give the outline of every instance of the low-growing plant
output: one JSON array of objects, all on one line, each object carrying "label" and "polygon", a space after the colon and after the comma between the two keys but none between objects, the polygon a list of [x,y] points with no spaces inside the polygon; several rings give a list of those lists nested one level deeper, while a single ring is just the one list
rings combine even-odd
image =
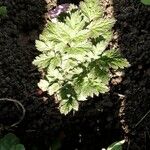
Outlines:
[{"label": "low-growing plant", "polygon": [[18,137],[15,137],[17,136],[11,133],[8,134],[4,136],[4,137],[0,139],[0,150],[25,150],[25,148],[21,143],[20,145],[20,141]]},{"label": "low-growing plant", "polygon": [[[5,137],[0,138],[0,150],[24,150],[26,149],[24,145],[22,144],[20,144],[20,140],[15,134],[9,133],[4,136]],[[54,141],[50,143],[49,150],[56,150],[60,149],[61,145],[60,141],[56,139],[55,141],[54,139]],[[30,145],[30,149],[33,150],[39,150],[38,146],[36,145]]]},{"label": "low-growing plant", "polygon": [[[122,146],[125,142],[125,140],[120,141],[116,142],[115,142],[110,145],[106,150],[122,150]],[[104,150],[105,150],[105,149],[104,148]]]},{"label": "low-growing plant", "polygon": [[150,0],[141,0],[142,3],[146,5],[150,5]]},{"label": "low-growing plant", "polygon": [[[0,150],[25,150],[25,148],[23,144],[20,144],[20,141],[18,137],[15,137],[17,136],[11,133],[9,133],[2,138],[0,138]],[[103,148],[101,149],[104,150],[122,150],[122,146],[125,142],[125,140],[123,140],[121,141],[115,142],[108,147],[107,149]],[[50,145],[49,150],[57,150],[61,148],[61,146],[60,141],[56,140],[57,141],[52,141],[54,142],[50,144],[51,146]],[[39,149],[38,148],[37,146],[31,146],[30,149],[35,150]]]},{"label": "low-growing plant", "polygon": [[3,17],[7,15],[7,10],[6,6],[0,6],[0,17]]},{"label": "low-growing plant", "polygon": [[112,36],[112,28],[115,22],[115,19],[107,19],[103,17],[103,10],[99,0],[85,0],[84,2],[80,2],[79,6],[71,5],[65,13],[60,14],[55,22],[49,20],[44,30],[36,42],[36,47],[42,53],[38,56],[37,56],[33,62],[38,68],[44,72],[44,78],[39,81],[38,85],[43,91],[47,91],[49,95],[54,95],[59,103],[59,108],[61,113],[66,114],[73,110],[78,110],[80,101],[85,101],[88,97],[92,97],[95,95],[99,96],[99,92],[102,93],[108,92],[109,89],[108,84],[111,77],[110,74],[110,68],[115,69],[123,68],[129,66],[128,61],[121,56],[117,49],[106,50],[106,49]]}]

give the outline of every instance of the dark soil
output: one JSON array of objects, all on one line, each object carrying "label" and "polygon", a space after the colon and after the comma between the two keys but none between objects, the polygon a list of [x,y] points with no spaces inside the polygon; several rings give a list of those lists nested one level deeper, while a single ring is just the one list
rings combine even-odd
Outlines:
[{"label": "dark soil", "polygon": [[[150,150],[150,143],[149,145],[150,138],[150,113],[144,119],[144,115],[150,110],[150,67],[149,69],[150,63],[150,6],[145,6],[136,1],[132,0],[114,0],[113,4],[114,10],[114,15],[117,20],[116,26],[115,27],[115,31],[119,33],[118,44],[120,49],[123,55],[127,58],[131,65],[130,69],[127,69],[125,73],[126,75],[123,82],[112,90],[122,94],[126,96],[124,113],[122,117],[122,122],[125,127],[126,132],[129,139],[128,147],[132,150]],[[143,117],[144,120],[141,120]]]},{"label": "dark soil", "polygon": [[128,59],[131,65],[132,66],[125,70],[125,75],[122,77],[118,76],[114,77],[110,83],[111,90],[108,94],[101,95],[81,104],[80,111],[74,114],[72,113],[66,116],[60,114],[54,101],[45,94],[41,93],[37,86],[39,80],[41,75],[38,71],[32,64],[33,59],[39,54],[35,47],[35,41],[43,29],[45,22],[44,18],[46,3],[42,0],[0,0],[0,4],[6,5],[8,10],[8,16],[0,20],[0,98],[11,98],[20,101],[27,111],[24,119],[17,127],[11,127],[12,124],[18,121],[21,115],[21,109],[11,102],[0,102],[0,134],[1,136],[9,132],[15,133],[25,145],[27,150],[31,150],[35,144],[39,150],[46,150],[50,144],[57,140],[61,141],[61,150],[99,150],[103,147],[105,147],[116,141],[126,138],[128,141],[124,148],[130,150],[150,150],[150,114],[145,115],[150,109],[149,94],[150,96],[150,67],[150,7],[142,5],[139,1],[131,0],[114,0],[111,2],[108,0],[104,0],[104,4],[107,16],[114,15],[117,21],[114,28],[114,36],[110,44],[111,47],[119,48],[123,56]]}]

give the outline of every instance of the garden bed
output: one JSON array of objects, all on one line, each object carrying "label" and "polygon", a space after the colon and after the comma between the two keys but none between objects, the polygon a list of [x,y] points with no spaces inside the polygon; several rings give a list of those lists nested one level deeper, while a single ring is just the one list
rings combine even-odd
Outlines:
[{"label": "garden bed", "polygon": [[0,130],[1,136],[9,132],[15,133],[25,145],[27,149],[31,150],[31,145],[35,145],[40,149],[47,149],[50,144],[57,140],[61,141],[61,149],[77,150],[99,150],[104,147],[106,147],[112,143],[126,138],[128,141],[124,147],[125,149],[136,150],[148,150],[150,147],[149,143],[150,139],[150,114],[143,117],[150,109],[149,94],[150,96],[150,68],[149,70],[150,62],[150,7],[142,5],[139,1],[131,0],[112,0],[112,3],[108,0],[103,0],[106,12],[106,16],[111,17],[112,15],[117,19],[114,29],[114,35],[112,40],[110,43],[110,47],[119,48],[123,56],[128,59],[131,65],[128,69],[125,70],[123,76],[118,75],[110,81],[110,92],[99,96],[80,104],[80,110],[74,114],[73,112],[66,116],[61,115],[53,99],[49,97],[46,93],[41,93],[37,86],[38,83],[41,76],[37,69],[32,64],[33,59],[39,54],[35,47],[35,41],[44,28],[45,23],[46,3],[42,0],[15,0],[11,1],[5,0],[0,0],[0,4],[7,6],[8,12],[8,16],[5,18],[0,20],[0,98],[8,98],[15,99],[22,103],[26,111],[24,120],[18,125],[12,128],[11,125],[19,120],[22,112],[13,103],[5,102],[0,102]]}]

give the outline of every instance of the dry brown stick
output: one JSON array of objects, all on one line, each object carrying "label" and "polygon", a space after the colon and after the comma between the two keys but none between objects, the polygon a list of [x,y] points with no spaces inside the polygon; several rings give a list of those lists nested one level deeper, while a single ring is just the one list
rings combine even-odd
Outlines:
[{"label": "dry brown stick", "polygon": [[5,101],[12,102],[20,106],[22,110],[22,115],[19,120],[19,121],[16,122],[9,127],[12,127],[16,126],[20,123],[21,123],[25,116],[25,109],[23,105],[21,104],[22,103],[14,99],[4,98],[0,98],[0,101]]}]

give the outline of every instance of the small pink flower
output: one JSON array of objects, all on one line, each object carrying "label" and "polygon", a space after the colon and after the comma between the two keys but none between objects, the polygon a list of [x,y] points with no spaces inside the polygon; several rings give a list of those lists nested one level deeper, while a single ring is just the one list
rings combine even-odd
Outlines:
[{"label": "small pink flower", "polygon": [[66,12],[69,8],[70,4],[66,3],[67,4],[63,4],[58,6],[54,9],[49,11],[48,14],[49,15],[51,19],[56,18],[63,12]]}]

